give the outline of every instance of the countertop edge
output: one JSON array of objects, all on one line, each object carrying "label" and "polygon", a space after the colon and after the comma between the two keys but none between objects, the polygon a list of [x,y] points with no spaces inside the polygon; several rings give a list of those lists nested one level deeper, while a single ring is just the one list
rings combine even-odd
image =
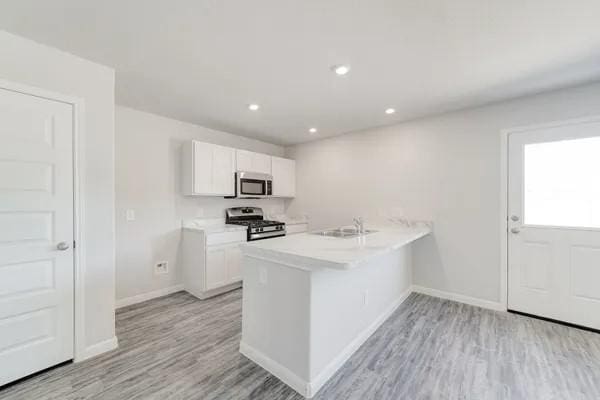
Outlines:
[{"label": "countertop edge", "polygon": [[358,267],[364,262],[381,255],[397,250],[414,242],[430,234],[432,230],[424,230],[419,232],[415,232],[414,235],[399,241],[397,243],[391,244],[387,247],[356,260],[345,262],[336,261],[323,258],[312,257],[307,255],[301,255],[270,249],[248,246],[242,246],[243,254],[251,257],[282,264],[291,267],[306,270],[312,270],[316,268],[328,268],[340,270],[349,270]]},{"label": "countertop edge", "polygon": [[190,226],[186,226],[182,227],[182,230],[201,232],[208,234],[215,233],[231,232],[238,231],[246,231],[248,227],[241,225],[226,225],[224,226],[200,226],[196,227]]}]

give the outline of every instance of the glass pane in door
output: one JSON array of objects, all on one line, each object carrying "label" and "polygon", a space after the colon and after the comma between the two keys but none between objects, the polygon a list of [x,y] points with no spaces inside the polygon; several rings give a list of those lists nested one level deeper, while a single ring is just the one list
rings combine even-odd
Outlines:
[{"label": "glass pane in door", "polygon": [[594,228],[600,228],[600,137],[589,138],[530,144],[524,146],[524,222],[528,225]]}]

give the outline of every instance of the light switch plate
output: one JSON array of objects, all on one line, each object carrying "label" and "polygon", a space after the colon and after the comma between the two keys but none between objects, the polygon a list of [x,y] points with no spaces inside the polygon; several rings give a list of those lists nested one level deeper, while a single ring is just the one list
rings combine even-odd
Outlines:
[{"label": "light switch plate", "polygon": [[126,212],[126,220],[129,221],[134,221],[136,218],[135,214],[135,210],[133,209],[127,209]]}]

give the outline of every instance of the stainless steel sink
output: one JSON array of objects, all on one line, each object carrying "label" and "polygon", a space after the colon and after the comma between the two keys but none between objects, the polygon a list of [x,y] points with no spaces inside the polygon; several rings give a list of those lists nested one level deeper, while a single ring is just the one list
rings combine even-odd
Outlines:
[{"label": "stainless steel sink", "polygon": [[372,230],[365,230],[361,232],[353,228],[338,228],[336,229],[325,230],[323,231],[311,232],[311,234],[330,237],[343,238],[352,238],[367,235],[378,231]]}]

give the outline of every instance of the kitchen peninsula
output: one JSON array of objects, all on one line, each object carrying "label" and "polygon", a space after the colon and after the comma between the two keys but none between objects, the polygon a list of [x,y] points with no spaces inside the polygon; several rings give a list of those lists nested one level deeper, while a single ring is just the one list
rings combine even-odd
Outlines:
[{"label": "kitchen peninsula", "polygon": [[402,227],[395,225],[372,226],[363,234],[352,234],[350,230],[333,230],[316,233],[306,233],[262,241],[242,246],[244,287],[243,300],[241,353],[261,366],[306,397],[311,398],[407,297],[412,284],[410,243],[432,232],[427,223],[410,227]]}]

